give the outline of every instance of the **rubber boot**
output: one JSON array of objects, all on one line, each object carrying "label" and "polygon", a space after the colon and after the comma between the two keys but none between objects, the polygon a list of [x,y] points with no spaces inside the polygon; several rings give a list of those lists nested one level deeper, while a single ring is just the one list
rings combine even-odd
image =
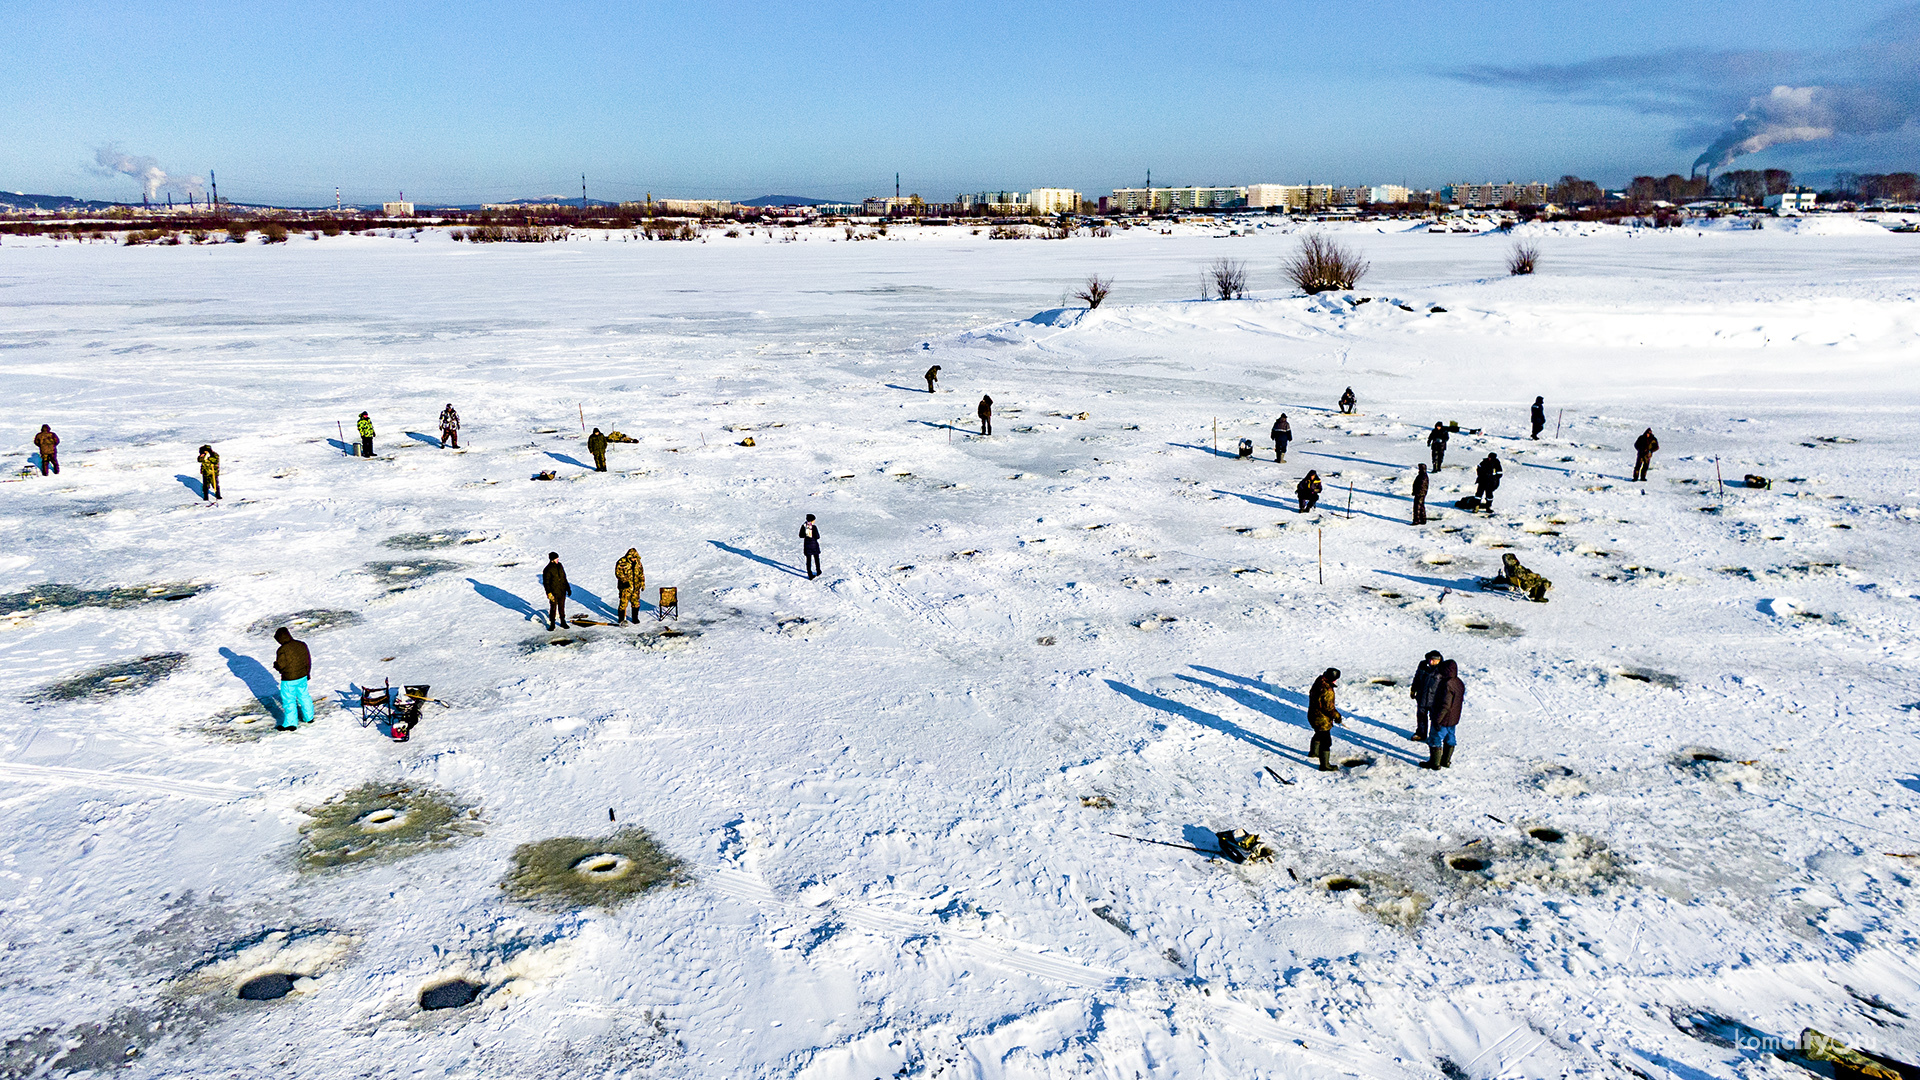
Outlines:
[{"label": "rubber boot", "polygon": [[1455,747],[1450,744],[1440,749],[1439,764],[1439,768],[1450,768]]},{"label": "rubber boot", "polygon": [[1429,760],[1421,767],[1436,771],[1442,767],[1444,747],[1429,746]]}]

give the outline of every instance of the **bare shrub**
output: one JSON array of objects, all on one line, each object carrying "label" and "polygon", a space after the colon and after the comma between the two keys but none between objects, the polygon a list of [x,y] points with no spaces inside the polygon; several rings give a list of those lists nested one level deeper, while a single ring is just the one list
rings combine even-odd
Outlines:
[{"label": "bare shrub", "polygon": [[994,225],[988,234],[989,239],[1000,240],[1004,239],[1013,240],[1025,239],[1029,237],[1029,233],[1026,227],[1021,225]]},{"label": "bare shrub", "polygon": [[226,226],[230,241],[236,243],[244,243],[252,230],[250,225],[239,222],[235,222]]},{"label": "bare shrub", "polygon": [[1538,249],[1536,245],[1528,243],[1516,243],[1509,252],[1506,263],[1509,274],[1513,276],[1528,275],[1534,273],[1538,257]]},{"label": "bare shrub", "polygon": [[1311,234],[1302,238],[1299,250],[1282,268],[1297,287],[1310,294],[1353,288],[1369,269],[1367,262],[1356,254],[1322,235]]},{"label": "bare shrub", "polygon": [[288,236],[288,230],[283,226],[277,223],[270,222],[263,225],[260,230],[263,242],[269,244],[273,244],[285,242]]},{"label": "bare shrub", "polygon": [[1112,282],[1097,275],[1090,275],[1082,289],[1073,296],[1087,304],[1089,310],[1097,309],[1110,293]]},{"label": "bare shrub", "polygon": [[1245,298],[1247,291],[1247,275],[1245,264],[1236,260],[1222,258],[1209,265],[1205,275],[1205,284],[1210,287],[1211,294],[1222,300],[1231,300]]}]

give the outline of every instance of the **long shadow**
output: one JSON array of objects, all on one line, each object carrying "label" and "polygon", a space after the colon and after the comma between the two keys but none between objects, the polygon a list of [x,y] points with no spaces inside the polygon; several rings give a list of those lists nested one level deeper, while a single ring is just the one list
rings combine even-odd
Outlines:
[{"label": "long shadow", "polygon": [[1218,457],[1231,459],[1237,457],[1235,452],[1215,449],[1211,447],[1173,442],[1166,445],[1181,448],[1195,450]]},{"label": "long shadow", "polygon": [[1395,469],[1408,469],[1414,466],[1386,462],[1354,456],[1324,452],[1300,451],[1309,456],[1313,456],[1366,464]]},{"label": "long shadow", "polygon": [[327,439],[326,442],[331,446],[340,451],[348,456],[353,456],[357,454],[358,448],[358,444],[350,444],[337,439]]},{"label": "long shadow", "polygon": [[916,420],[915,423],[935,428],[955,431],[964,434],[971,435],[977,433],[973,427],[962,427],[955,423],[944,421]]},{"label": "long shadow", "polygon": [[190,476],[183,474],[176,474],[176,479],[198,499],[202,494],[200,478],[196,476]]},{"label": "long shadow", "polygon": [[546,455],[554,460],[581,468],[591,470],[592,466],[585,464],[570,456],[557,453],[550,451],[545,451]]},{"label": "long shadow", "polygon": [[222,647],[217,651],[226,661],[230,673],[243,682],[249,691],[276,719],[280,719],[278,681],[274,674],[256,659],[236,653],[228,647]]},{"label": "long shadow", "polygon": [[731,554],[742,557],[802,578],[806,577],[804,570],[758,555],[747,549],[735,547],[716,540],[710,540],[709,543]]},{"label": "long shadow", "polygon": [[1105,682],[1112,690],[1138,703],[1242,740],[1261,750],[1305,762],[1308,758],[1304,751],[1291,748],[1248,730],[1215,714],[1185,705],[1171,699],[1132,687],[1108,678]]},{"label": "long shadow", "polygon": [[577,584],[570,583],[569,592],[570,598],[611,620],[617,619],[618,614],[597,595]]},{"label": "long shadow", "polygon": [[888,383],[890,384],[884,384],[886,388],[920,394],[927,394],[928,392],[922,387],[911,387]]},{"label": "long shadow", "polygon": [[422,433],[409,431],[405,434],[412,439],[439,448],[444,448],[444,444],[442,440]]},{"label": "long shadow", "polygon": [[1265,507],[1292,511],[1297,509],[1297,500],[1293,503],[1285,503],[1257,496],[1220,489],[1213,489],[1213,493],[1218,495],[1235,497],[1254,504]]},{"label": "long shadow", "polygon": [[545,612],[534,608],[531,604],[518,596],[498,587],[486,584],[469,577],[468,582],[480,596],[529,620],[544,620]]},{"label": "long shadow", "polygon": [[1454,580],[1436,578],[1376,569],[1375,573],[1429,586],[1451,589],[1456,592],[1474,592],[1479,591],[1476,579],[1471,577]]},{"label": "long shadow", "polygon": [[[1306,698],[1304,694],[1275,687],[1257,680],[1201,665],[1190,665],[1196,670],[1226,680],[1227,684],[1215,683],[1185,675],[1176,676],[1185,681],[1219,692],[1248,707],[1284,722],[1305,726]],[[1341,708],[1342,716],[1348,721],[1340,738],[1349,743],[1414,764],[1422,764],[1425,758],[1415,758],[1399,747],[1371,736],[1358,733],[1352,726],[1356,722],[1406,738],[1412,735],[1411,730],[1378,721],[1355,712],[1349,708]],[[1284,714],[1280,708],[1291,709]],[[1258,695],[1248,690],[1262,691]]]}]

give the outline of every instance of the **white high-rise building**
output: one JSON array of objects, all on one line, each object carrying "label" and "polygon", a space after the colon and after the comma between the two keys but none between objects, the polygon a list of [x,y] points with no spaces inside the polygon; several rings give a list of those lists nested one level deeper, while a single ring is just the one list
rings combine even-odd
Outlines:
[{"label": "white high-rise building", "polygon": [[1036,213],[1044,214],[1077,213],[1081,202],[1080,194],[1077,190],[1060,188],[1041,188],[1030,191],[1027,195],[1026,202]]}]

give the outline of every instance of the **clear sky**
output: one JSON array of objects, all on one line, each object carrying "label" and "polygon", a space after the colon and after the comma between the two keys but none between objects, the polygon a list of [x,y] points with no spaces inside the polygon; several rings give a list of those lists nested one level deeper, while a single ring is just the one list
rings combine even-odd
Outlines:
[{"label": "clear sky", "polygon": [[794,195],[849,199],[890,191],[897,170],[907,191],[942,201],[963,190],[1068,186],[1092,193],[1153,179],[1157,184],[1283,182],[1442,184],[1457,180],[1552,179],[1571,172],[1614,186],[1639,173],[1685,172],[1710,147],[1758,148],[1739,164],[1809,173],[1920,170],[1920,4],[1869,0],[1676,0],[1546,5],[1427,0],[1341,6],[1181,0],[1077,6],[821,1],[519,4],[334,2],[31,5],[8,0],[0,8],[0,188],[33,192],[137,199],[146,158],[178,187],[217,171],[222,197],[289,204],[380,201],[467,202],[553,194],[577,197],[583,172],[592,198]]}]

